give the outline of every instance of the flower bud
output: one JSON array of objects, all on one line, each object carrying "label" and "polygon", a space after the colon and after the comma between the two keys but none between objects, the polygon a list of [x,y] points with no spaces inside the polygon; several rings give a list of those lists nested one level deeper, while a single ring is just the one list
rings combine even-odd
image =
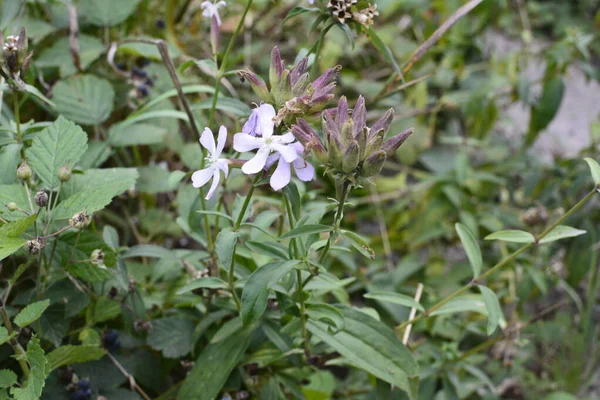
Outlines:
[{"label": "flower bud", "polygon": [[388,157],[392,157],[395,153],[399,146],[403,144],[414,131],[412,127],[403,132],[389,139],[382,145],[381,149],[385,151]]},{"label": "flower bud", "polygon": [[370,177],[378,174],[381,170],[387,158],[385,151],[381,150],[372,154],[366,158],[363,164],[362,173],[363,177]]},{"label": "flower bud", "polygon": [[40,238],[35,238],[37,239],[28,240],[25,245],[26,249],[28,250],[30,254],[34,255],[39,254],[41,250],[45,247],[45,243],[44,241],[39,239]]},{"label": "flower bud", "polygon": [[23,65],[23,63],[28,56],[27,51],[28,53],[28,39],[26,29],[22,26],[17,42],[17,61],[19,65]]},{"label": "flower bud", "polygon": [[245,70],[237,73],[241,80],[247,80],[252,88],[256,95],[264,101],[268,102],[272,101],[272,97],[269,91],[265,82],[257,75],[249,71]]},{"label": "flower bud", "polygon": [[91,216],[87,215],[85,211],[83,211],[73,215],[73,217],[69,219],[69,225],[74,228],[81,229],[87,227],[91,222]]},{"label": "flower bud", "polygon": [[370,133],[370,135],[375,135],[382,131],[385,133],[389,128],[393,119],[394,114],[394,110],[393,109],[389,109],[379,120],[375,122],[371,128]]},{"label": "flower bud", "polygon": [[280,54],[278,47],[274,47],[271,54],[271,63],[269,73],[269,78],[272,90],[278,87],[285,67]]},{"label": "flower bud", "polygon": [[345,152],[342,161],[342,170],[346,173],[350,173],[355,170],[358,165],[360,158],[359,152],[360,150],[357,142],[353,141],[348,147]]},{"label": "flower bud", "polygon": [[315,92],[320,90],[331,84],[331,83],[336,81],[337,78],[342,67],[340,65],[336,65],[335,67],[328,69],[318,78],[311,84]]},{"label": "flower bud", "polygon": [[7,207],[10,212],[11,210],[11,212],[16,210],[18,206],[17,205],[15,202],[10,202],[5,206]]},{"label": "flower bud", "polygon": [[28,180],[32,175],[32,171],[28,164],[24,161],[18,168],[16,173],[18,178],[22,180]]},{"label": "flower bud", "polygon": [[348,119],[342,126],[341,133],[341,138],[342,144],[346,147],[350,146],[350,145],[354,140],[354,123],[352,119]]},{"label": "flower bud", "polygon": [[363,131],[366,127],[366,110],[364,97],[361,95],[358,99],[352,113],[352,119],[354,123],[354,135],[356,136]]},{"label": "flower bud", "polygon": [[99,266],[104,265],[104,254],[102,250],[100,249],[96,249],[91,253],[90,262],[95,265]]},{"label": "flower bud", "polygon": [[49,198],[47,193],[44,191],[39,191],[35,194],[34,199],[35,203],[41,208],[45,207],[48,203]]},{"label": "flower bud", "polygon": [[338,170],[342,168],[343,150],[342,144],[335,135],[328,135],[328,162],[333,168]]},{"label": "flower bud", "polygon": [[217,15],[213,15],[211,19],[210,39],[211,47],[213,54],[218,54],[220,45],[220,32],[219,19],[218,21]]},{"label": "flower bud", "polygon": [[305,93],[309,86],[310,82],[310,80],[309,73],[304,73],[292,84],[291,91],[292,96],[301,96]]},{"label": "flower bud", "polygon": [[370,132],[368,134],[368,138],[366,152],[366,156],[368,156],[374,153],[375,152],[380,150],[384,139],[385,132],[381,129],[379,132],[372,136]]},{"label": "flower bud", "polygon": [[61,182],[66,182],[70,180],[72,176],[72,170],[69,166],[68,163],[60,168],[57,174],[58,177]]},{"label": "flower bud", "polygon": [[363,161],[367,155],[366,150],[367,152],[367,146],[368,130],[366,127],[359,131],[358,131],[355,137],[359,147],[359,157],[360,161]]}]

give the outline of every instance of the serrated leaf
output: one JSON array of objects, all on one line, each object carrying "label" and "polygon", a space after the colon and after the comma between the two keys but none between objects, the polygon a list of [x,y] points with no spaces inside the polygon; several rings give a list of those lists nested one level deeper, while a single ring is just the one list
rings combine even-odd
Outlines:
[{"label": "serrated leaf", "polygon": [[109,131],[109,137],[108,141],[111,146],[116,147],[121,147],[158,144],[163,142],[167,133],[166,129],[162,127],[145,123],[137,123],[139,124],[128,125],[124,127],[120,124],[114,124]]},{"label": "serrated leaf", "polygon": [[50,372],[50,364],[46,358],[43,350],[40,345],[39,339],[34,337],[30,341],[28,344],[26,353],[27,361],[30,367],[30,375],[22,387],[12,387],[10,391],[16,400],[38,400],[41,396],[45,381]]},{"label": "serrated leaf", "polygon": [[29,228],[37,219],[37,215],[34,214],[16,221],[8,223],[9,224],[0,225],[0,237],[5,236],[11,238],[17,238]]},{"label": "serrated leaf", "polygon": [[306,313],[310,319],[322,321],[326,323],[335,327],[334,333],[335,332],[343,329],[345,325],[345,319],[343,313],[337,308],[328,304],[324,303],[306,303]]},{"label": "serrated leaf", "polygon": [[8,388],[12,386],[17,383],[17,376],[13,371],[5,369],[1,370],[0,371],[0,388]]},{"label": "serrated leaf", "polygon": [[44,311],[48,308],[50,304],[50,300],[43,300],[30,304],[23,309],[18,313],[14,319],[15,324],[22,328],[30,324],[40,318]]},{"label": "serrated leaf", "polygon": [[0,236],[0,262],[6,258],[20,249],[25,243],[25,239],[4,237]]},{"label": "serrated leaf", "polygon": [[264,265],[260,267],[251,274],[244,287],[241,298],[241,310],[242,322],[246,327],[261,318],[267,307],[269,289],[297,265],[301,262],[297,260],[292,260],[285,262],[275,262]]},{"label": "serrated leaf", "polygon": [[[63,37],[55,42],[51,47],[45,49],[40,53],[39,57],[35,57],[35,63],[36,67],[45,68],[59,68],[60,76],[64,78],[77,73],[70,50],[69,37]],[[79,45],[79,54],[82,69],[86,69],[106,50],[101,40],[93,36],[80,34],[78,39]]]},{"label": "serrated leaf", "polygon": [[5,327],[0,326],[0,345],[1,345],[9,341],[12,337],[16,336],[17,333],[13,331],[10,335]]},{"label": "serrated leaf", "polygon": [[586,161],[590,169],[591,174],[594,182],[596,186],[600,186],[600,164],[595,160],[591,158],[585,158],[584,160]]},{"label": "serrated leaf", "polygon": [[363,255],[371,259],[375,259],[375,253],[373,249],[369,246],[366,240],[359,235],[353,232],[349,231],[341,230],[342,235],[349,241],[352,246],[356,249]]},{"label": "serrated leaf", "polygon": [[113,109],[114,98],[115,94],[111,84],[106,80],[97,77],[93,75],[78,75],[67,79],[59,81],[53,88],[53,98],[58,112],[62,114],[67,118],[84,125],[97,125],[107,120]]},{"label": "serrated leaf", "polygon": [[279,239],[280,240],[288,239],[296,237],[309,235],[318,233],[331,232],[334,227],[325,225],[318,224],[311,224],[299,226],[295,228],[280,236]]},{"label": "serrated leaf", "polygon": [[103,169],[89,169],[80,174],[74,174],[68,182],[63,183],[63,187],[61,193],[61,198],[68,198],[75,194],[86,190],[119,182],[124,191],[128,189],[133,188],[139,176],[139,174],[136,168],[105,168]]},{"label": "serrated leaf", "polygon": [[60,115],[55,122],[36,135],[31,147],[26,150],[26,155],[30,166],[35,173],[48,187],[53,189],[58,187],[60,183],[57,174],[60,168],[67,164],[71,167],[75,166],[87,149],[87,135],[81,128]]},{"label": "serrated leaf", "polygon": [[487,287],[482,285],[478,285],[487,309],[488,313],[488,317],[487,332],[488,336],[492,334],[496,329],[500,321],[503,317],[502,310],[498,299],[496,295],[492,290]]},{"label": "serrated leaf", "polygon": [[216,253],[219,260],[223,268],[228,270],[233,260],[233,255],[235,248],[237,244],[237,239],[242,235],[238,232],[235,232],[227,229],[223,229],[217,236],[215,246]]},{"label": "serrated leaf", "polygon": [[[190,399],[199,400],[214,400],[225,384],[231,373],[242,359],[250,343],[254,327],[242,328],[236,332],[228,339],[209,344],[202,352],[196,361],[194,366],[188,375],[181,388],[177,396],[177,400],[186,400]],[[207,368],[210,364],[211,368]]]},{"label": "serrated leaf", "polygon": [[353,365],[385,381],[398,387],[408,393],[411,398],[415,397],[418,368],[417,364],[409,350],[401,343],[389,327],[362,312],[345,307],[341,309],[345,319],[345,328],[337,333],[332,334],[325,323],[308,319],[307,327],[309,331],[342,355]]},{"label": "serrated leaf", "polygon": [[18,143],[13,143],[0,147],[0,184],[11,184],[17,181],[16,171],[21,160],[20,151],[21,151],[22,145]]},{"label": "serrated leaf", "polygon": [[473,270],[473,276],[476,277],[480,275],[483,263],[483,261],[480,248],[474,235],[463,225],[459,223],[455,223],[455,227],[466,253],[470,263]]},{"label": "serrated leaf", "polygon": [[127,19],[137,8],[139,0],[82,0],[78,8],[79,13],[87,19],[91,24],[102,27],[107,26],[113,26],[121,23]]},{"label": "serrated leaf", "polygon": [[156,350],[161,351],[164,357],[169,358],[178,358],[183,356],[192,351],[194,344],[194,330],[197,324],[193,319],[179,316],[173,316],[164,318],[158,319],[152,321],[152,329],[148,335],[147,339],[148,345]]},{"label": "serrated leaf", "polygon": [[106,297],[100,297],[96,303],[94,307],[94,321],[98,323],[110,320],[115,318],[120,315],[121,311],[121,303],[115,300],[111,300]]},{"label": "serrated leaf", "polygon": [[391,292],[371,292],[364,295],[363,297],[379,301],[402,305],[410,308],[414,308],[422,312],[426,311],[423,306],[411,297],[402,294]]},{"label": "serrated leaf", "polygon": [[177,291],[177,294],[181,294],[189,292],[199,288],[218,289],[224,289],[228,287],[228,283],[221,279],[214,277],[206,277],[197,279],[185,285]]},{"label": "serrated leaf", "polygon": [[517,230],[503,230],[501,231],[495,232],[485,237],[485,240],[498,240],[517,243],[535,243],[535,237],[530,233],[525,231]]},{"label": "serrated leaf", "polygon": [[48,354],[47,358],[50,363],[51,370],[53,370],[63,366],[68,365],[96,360],[101,358],[106,354],[105,350],[97,346],[83,345],[79,346],[71,345],[65,345],[56,349]]},{"label": "serrated leaf", "polygon": [[585,230],[581,230],[568,226],[560,225],[556,227],[543,238],[539,240],[539,244],[547,243],[559,240],[566,238],[576,237],[585,234],[586,232]]}]

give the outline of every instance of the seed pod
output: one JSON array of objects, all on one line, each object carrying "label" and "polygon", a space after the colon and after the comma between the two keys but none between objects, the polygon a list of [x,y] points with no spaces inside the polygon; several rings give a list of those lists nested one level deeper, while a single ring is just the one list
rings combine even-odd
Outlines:
[{"label": "seed pod", "polygon": [[358,143],[354,140],[348,147],[345,152],[342,162],[342,169],[345,173],[349,173],[355,170],[360,160],[359,149]]},{"label": "seed pod", "polygon": [[37,239],[33,239],[26,242],[25,246],[29,252],[30,254],[35,255],[40,253],[40,252],[44,247],[43,242]]},{"label": "seed pod", "polygon": [[24,180],[28,180],[32,175],[32,171],[31,169],[26,162],[24,162],[18,167],[16,175],[19,179]]},{"label": "seed pod", "polygon": [[378,174],[381,170],[385,162],[387,157],[385,151],[381,150],[372,154],[366,158],[363,164],[362,173],[363,177],[370,177]]},{"label": "seed pod", "polygon": [[49,198],[47,193],[44,191],[38,191],[34,197],[34,200],[37,205],[41,208],[45,207],[48,203]]},{"label": "seed pod", "polygon": [[70,180],[72,176],[72,170],[67,164],[62,167],[59,170],[57,174],[58,177],[61,182],[66,182]]}]

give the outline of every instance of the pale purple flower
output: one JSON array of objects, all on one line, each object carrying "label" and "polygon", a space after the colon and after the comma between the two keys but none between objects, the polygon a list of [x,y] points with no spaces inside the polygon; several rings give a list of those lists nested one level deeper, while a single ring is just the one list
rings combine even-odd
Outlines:
[{"label": "pale purple flower", "polygon": [[275,115],[275,109],[266,103],[258,114],[256,126],[260,131],[261,137],[242,132],[234,135],[233,146],[236,151],[242,152],[246,152],[258,149],[254,157],[245,163],[242,167],[242,171],[246,174],[255,174],[259,172],[264,168],[268,158],[272,153],[276,153],[280,155],[282,159],[289,163],[297,159],[298,155],[296,149],[289,145],[295,141],[294,135],[290,132],[283,135],[274,135],[274,123],[272,119]]},{"label": "pale purple flower", "polygon": [[308,3],[312,5],[313,3],[314,5],[314,0],[308,0]]},{"label": "pale purple flower", "polygon": [[227,137],[227,127],[221,126],[219,130],[218,138],[216,146],[212,131],[207,127],[203,132],[200,139],[201,145],[207,150],[209,154],[205,159],[207,163],[207,167],[201,170],[194,172],[192,176],[193,187],[198,188],[203,186],[212,178],[213,180],[205,200],[210,199],[214,193],[220,181],[220,173],[222,170],[226,178],[228,177],[229,167],[229,160],[220,157],[225,145]]},{"label": "pale purple flower", "polygon": [[290,182],[291,176],[291,167],[293,166],[296,176],[302,181],[307,182],[312,180],[315,175],[314,167],[304,159],[304,148],[302,144],[298,142],[294,142],[288,146],[294,148],[298,156],[295,160],[290,163],[283,159],[279,153],[274,154],[269,156],[266,163],[265,168],[270,169],[272,165],[278,162],[277,166],[270,180],[271,187],[276,191],[280,190]]},{"label": "pale purple flower", "polygon": [[202,15],[210,19],[214,16],[216,18],[217,24],[220,27],[222,23],[219,14],[219,9],[226,6],[226,2],[222,0],[215,3],[211,1],[205,1],[200,5],[203,11]]},{"label": "pale purple flower", "polygon": [[275,109],[271,105],[267,104],[263,104],[258,107],[254,109],[248,120],[244,125],[242,129],[242,133],[248,134],[252,136],[263,136],[263,131],[272,131],[274,128],[274,124],[273,119],[276,114]]}]

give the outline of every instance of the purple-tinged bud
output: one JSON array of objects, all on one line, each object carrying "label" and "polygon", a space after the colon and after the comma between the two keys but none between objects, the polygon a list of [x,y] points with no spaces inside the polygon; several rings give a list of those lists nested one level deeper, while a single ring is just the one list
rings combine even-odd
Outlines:
[{"label": "purple-tinged bud", "polygon": [[394,110],[390,108],[379,120],[375,122],[371,128],[370,133],[371,137],[381,131],[386,132],[389,128],[393,119],[394,114]]},{"label": "purple-tinged bud", "polygon": [[337,136],[329,134],[327,137],[328,145],[328,162],[333,168],[338,170],[342,168],[342,161],[344,157],[342,145]]},{"label": "purple-tinged bud", "polygon": [[312,83],[312,86],[316,93],[322,88],[329,85],[333,82],[335,82],[337,78],[342,67],[339,65],[326,70],[323,74]]},{"label": "purple-tinged bud", "polygon": [[322,127],[323,131],[327,137],[334,136],[337,142],[341,143],[340,129],[334,120],[333,115],[333,110],[326,110],[322,115]]},{"label": "purple-tinged bud", "polygon": [[272,97],[270,93],[264,80],[257,75],[252,72],[247,70],[244,70],[237,73],[241,80],[247,80],[251,86],[256,95],[264,101],[267,102],[272,101]]},{"label": "purple-tinged bud", "polygon": [[415,130],[413,128],[409,128],[403,132],[391,138],[384,142],[381,148],[384,152],[385,151],[388,157],[392,157],[395,153],[399,146],[403,144],[412,134]]},{"label": "purple-tinged bud", "polygon": [[360,150],[357,142],[353,141],[348,147],[345,152],[343,157],[342,164],[342,170],[346,173],[350,173],[354,171],[357,167],[359,163],[360,159],[360,155],[359,154]]},{"label": "purple-tinged bud", "polygon": [[355,138],[359,146],[360,152],[359,157],[360,161],[363,161],[367,155],[368,129],[365,127],[360,131],[356,134]]},{"label": "purple-tinged bud", "polygon": [[378,174],[382,169],[385,162],[387,158],[385,151],[381,150],[367,157],[363,163],[362,174],[365,177],[370,177]]},{"label": "purple-tinged bud", "polygon": [[312,103],[312,107],[311,111],[316,112],[322,110],[335,96],[332,92],[331,94],[327,94],[317,97],[313,97]]},{"label": "purple-tinged bud", "polygon": [[28,39],[26,31],[27,30],[23,27],[22,27],[18,38],[17,45],[17,59],[19,64],[21,65],[27,56],[28,48]]},{"label": "purple-tinged bud", "polygon": [[319,98],[328,95],[332,95],[336,87],[336,83],[335,82],[320,88],[313,93],[313,98]]},{"label": "purple-tinged bud", "polygon": [[269,74],[269,78],[272,89],[278,87],[280,83],[284,69],[284,64],[281,58],[281,56],[277,46],[273,48],[271,55],[271,62]]},{"label": "purple-tinged bud", "polygon": [[291,131],[300,143],[304,146],[307,151],[312,151],[315,156],[320,162],[325,163],[327,162],[327,152],[316,132],[314,130],[305,120],[299,118],[296,124],[292,126]]},{"label": "purple-tinged bud", "polygon": [[220,26],[218,17],[215,13],[211,19],[210,40],[212,52],[214,54],[218,54],[220,45]]},{"label": "purple-tinged bud", "polygon": [[300,77],[306,73],[306,69],[308,64],[308,58],[304,57],[296,66],[291,69],[289,77],[291,85],[294,86]]},{"label": "purple-tinged bud", "polygon": [[345,96],[342,96],[339,101],[338,104],[336,116],[336,122],[339,126],[346,122],[349,116],[347,100]]},{"label": "purple-tinged bud", "polygon": [[380,150],[384,139],[385,132],[381,129],[379,132],[373,135],[372,136],[369,132],[368,135],[366,154],[368,156]]},{"label": "purple-tinged bud", "polygon": [[[306,93],[310,83],[309,73],[305,73],[295,80],[295,82],[292,82],[291,91],[292,96],[302,96]],[[309,97],[307,96],[307,98],[311,98]],[[291,77],[291,72],[290,75]]]},{"label": "purple-tinged bud", "polygon": [[366,126],[366,110],[364,97],[361,95],[358,99],[352,113],[352,118],[354,122],[354,132],[355,136],[364,130]]}]

